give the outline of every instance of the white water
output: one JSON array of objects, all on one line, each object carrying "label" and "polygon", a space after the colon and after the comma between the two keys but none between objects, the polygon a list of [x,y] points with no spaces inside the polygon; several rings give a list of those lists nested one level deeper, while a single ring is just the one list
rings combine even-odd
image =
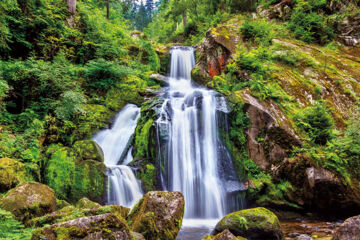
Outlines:
[{"label": "white water", "polygon": [[[226,149],[222,144],[218,131],[219,120],[218,115],[219,111],[226,114],[228,110],[225,98],[214,91],[195,87],[191,80],[191,71],[195,62],[193,48],[185,47],[177,47],[171,49],[171,70],[169,82],[169,88],[165,94],[164,101],[159,118],[156,122],[158,131],[160,158],[161,163],[164,169],[161,174],[161,180],[164,189],[170,191],[180,191],[184,194],[186,207],[185,214],[185,222],[193,223],[193,219],[206,219],[212,223],[211,219],[220,219],[229,211],[229,192],[226,188],[234,183],[236,191],[240,189],[240,184],[234,179],[230,179],[231,184],[228,184],[229,177],[225,177],[224,165],[230,158],[226,159],[223,155],[229,155]],[[232,163],[229,163],[230,168],[233,174]]]},{"label": "white water", "polygon": [[108,204],[115,204],[128,207],[131,207],[142,197],[143,193],[141,189],[140,181],[137,180],[132,169],[126,165],[131,162],[133,158],[131,154],[131,150],[130,143],[136,127],[137,121],[140,116],[140,108],[132,104],[128,104],[116,116],[113,127],[111,129],[107,129],[100,132],[92,139],[97,142],[102,149],[104,153],[105,164],[107,167],[108,182],[107,197]]}]

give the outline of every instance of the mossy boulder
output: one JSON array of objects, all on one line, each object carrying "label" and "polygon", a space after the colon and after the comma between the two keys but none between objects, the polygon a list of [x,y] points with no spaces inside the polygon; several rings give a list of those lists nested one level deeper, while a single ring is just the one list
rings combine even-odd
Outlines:
[{"label": "mossy boulder", "polygon": [[76,204],[76,207],[82,209],[88,209],[97,208],[101,207],[101,205],[88,199],[89,198],[84,198],[80,199]]},{"label": "mossy boulder", "polygon": [[104,161],[104,155],[102,150],[99,145],[95,142],[91,140],[84,140],[82,141],[78,141],[73,145],[73,149],[75,154],[78,161],[82,161],[91,160],[102,162]]},{"label": "mossy boulder", "polygon": [[247,239],[240,236],[235,236],[227,229],[222,232],[214,236],[213,236],[210,235],[205,237],[201,240],[247,240]]},{"label": "mossy boulder", "polygon": [[106,167],[104,163],[104,158],[103,153],[101,149],[97,144],[97,143],[91,140],[85,140],[76,142],[73,146],[73,150],[75,157],[75,164],[74,177],[72,189],[71,194],[71,201],[77,201],[84,197],[96,202],[103,202],[106,182]]},{"label": "mossy boulder", "polygon": [[14,159],[6,158],[1,158],[0,161],[0,193],[5,192],[16,186],[20,183],[25,182],[26,174],[25,168],[23,164],[20,162]]},{"label": "mossy boulder", "polygon": [[33,233],[32,240],[45,239],[49,240],[56,239],[66,239],[70,240],[75,239],[103,239],[126,240],[132,240],[133,238],[130,230],[124,218],[117,214],[111,213],[104,214],[93,216],[80,218],[66,222],[45,227],[37,230]]},{"label": "mossy boulder", "polygon": [[58,145],[51,145],[46,152],[48,159],[47,166],[45,170],[45,176],[46,184],[54,189],[57,197],[73,203],[84,197],[97,202],[103,202],[104,198],[104,193],[106,178],[105,174],[106,168],[103,161],[104,157],[101,149],[93,140],[86,140],[82,141],[79,141],[74,144],[73,148],[65,147]]},{"label": "mossy boulder", "polygon": [[0,202],[0,207],[4,209],[13,213],[17,218],[19,220],[25,223],[32,218],[42,216],[48,213],[50,213],[56,210],[56,199],[55,195],[54,190],[43,184],[35,182],[28,182],[23,184],[22,184],[11,190],[7,194]]},{"label": "mossy boulder", "polygon": [[103,162],[100,162],[92,160],[89,160],[78,163],[76,166],[74,177],[74,184],[72,190],[71,196],[73,201],[86,197],[93,201],[102,203],[104,201],[104,197],[106,185],[106,177],[105,175],[106,171],[106,167]]},{"label": "mossy boulder", "polygon": [[259,207],[261,208],[256,208],[243,210],[231,213],[227,215],[221,220],[217,224],[213,233],[213,234],[217,234],[227,229],[236,236],[241,236],[249,239],[250,240],[261,240],[265,239],[270,240],[279,240],[283,238],[283,233],[281,229],[279,221],[277,217],[274,213],[267,209]]},{"label": "mossy boulder", "polygon": [[28,224],[29,226],[36,227],[42,227],[48,225],[56,224],[65,222],[79,218],[93,216],[107,213],[111,213],[116,214],[122,217],[122,218],[126,218],[130,210],[129,208],[124,207],[116,205],[102,206],[95,208],[78,208],[71,205],[59,210],[43,216],[31,219]]},{"label": "mossy boulder", "polygon": [[184,210],[184,196],[179,192],[168,192],[155,191],[146,193],[143,197],[136,205],[128,216],[128,220],[131,230],[139,233],[149,240],[155,240],[159,239],[164,240],[171,240],[175,239],[181,227]]}]

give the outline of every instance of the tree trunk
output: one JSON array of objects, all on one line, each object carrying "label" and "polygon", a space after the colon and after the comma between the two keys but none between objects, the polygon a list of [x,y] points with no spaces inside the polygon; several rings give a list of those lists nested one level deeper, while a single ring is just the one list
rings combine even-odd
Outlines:
[{"label": "tree trunk", "polygon": [[187,15],[185,10],[183,13],[183,21],[184,29],[186,27],[187,23]]},{"label": "tree trunk", "polygon": [[76,12],[76,0],[67,0],[68,9],[71,14],[75,14]]},{"label": "tree trunk", "polygon": [[110,2],[111,1],[107,0],[106,4],[107,14],[107,20],[109,20],[110,14]]}]

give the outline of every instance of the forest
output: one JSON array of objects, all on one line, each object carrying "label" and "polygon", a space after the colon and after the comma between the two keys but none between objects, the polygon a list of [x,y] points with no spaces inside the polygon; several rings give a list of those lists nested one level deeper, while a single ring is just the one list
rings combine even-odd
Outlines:
[{"label": "forest", "polygon": [[72,239],[221,240],[244,239],[254,240],[289,239],[353,240],[360,239],[360,45],[360,0],[66,0],[0,0],[0,239]]}]

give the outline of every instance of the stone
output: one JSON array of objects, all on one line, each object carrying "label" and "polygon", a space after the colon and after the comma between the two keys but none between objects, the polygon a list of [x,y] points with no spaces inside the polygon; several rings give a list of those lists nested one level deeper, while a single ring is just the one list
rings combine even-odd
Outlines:
[{"label": "stone", "polygon": [[49,240],[56,239],[66,239],[70,240],[74,239],[102,239],[125,240],[132,240],[133,238],[130,230],[124,218],[119,215],[112,213],[103,214],[94,216],[80,218],[62,223],[56,224],[33,231],[32,240],[36,240],[45,239]]},{"label": "stone", "polygon": [[171,240],[175,239],[181,227],[184,213],[184,196],[179,192],[169,192],[153,191],[145,194],[141,200],[135,205],[128,217],[129,224],[132,231],[140,233],[148,240],[154,240],[158,239],[165,240]]},{"label": "stone", "polygon": [[7,191],[14,187],[23,182],[25,182],[25,177],[26,173],[24,165],[20,162],[14,159],[6,158],[1,158],[0,161],[0,193],[2,193]]},{"label": "stone", "polygon": [[234,25],[228,25],[226,26],[221,26],[216,28],[212,28],[206,33],[206,37],[198,48],[199,59],[194,68],[192,72],[192,79],[200,84],[206,84],[211,81],[214,76],[220,75],[224,71],[226,66],[234,53],[235,53],[237,44],[240,40],[239,32],[238,26]]},{"label": "stone", "polygon": [[156,73],[152,74],[151,74],[149,78],[152,80],[153,80],[162,86],[164,86],[168,84],[168,82],[167,77],[166,77],[163,75]]},{"label": "stone", "polygon": [[227,215],[221,220],[217,224],[212,234],[217,234],[227,229],[236,236],[241,236],[249,239],[250,240],[261,240],[265,239],[270,240],[279,240],[283,238],[283,233],[281,229],[279,221],[276,215],[268,209],[259,207],[261,208],[256,208],[243,210],[231,213]]},{"label": "stone", "polygon": [[23,184],[22,184],[11,190],[7,194],[1,201],[0,206],[2,208],[13,213],[19,221],[26,223],[32,218],[42,216],[48,213],[50,213],[56,210],[56,199],[55,194],[53,190],[47,186],[43,184],[35,182],[28,182]]},{"label": "stone", "polygon": [[81,141],[77,141],[73,146],[73,149],[76,156],[79,161],[92,160],[102,162],[104,161],[104,156],[103,152],[101,148],[95,141],[89,140],[85,140]]},{"label": "stone", "polygon": [[222,232],[218,234],[215,236],[207,236],[202,239],[203,240],[247,240],[247,239],[240,236],[237,237],[232,234],[228,229],[227,229]]},{"label": "stone", "polygon": [[88,209],[97,208],[101,207],[101,205],[86,198],[84,198],[80,199],[76,204],[76,207],[82,209]]},{"label": "stone", "polygon": [[332,240],[360,240],[360,214],[359,216],[355,216],[347,219],[345,221],[336,231],[334,235]]}]

